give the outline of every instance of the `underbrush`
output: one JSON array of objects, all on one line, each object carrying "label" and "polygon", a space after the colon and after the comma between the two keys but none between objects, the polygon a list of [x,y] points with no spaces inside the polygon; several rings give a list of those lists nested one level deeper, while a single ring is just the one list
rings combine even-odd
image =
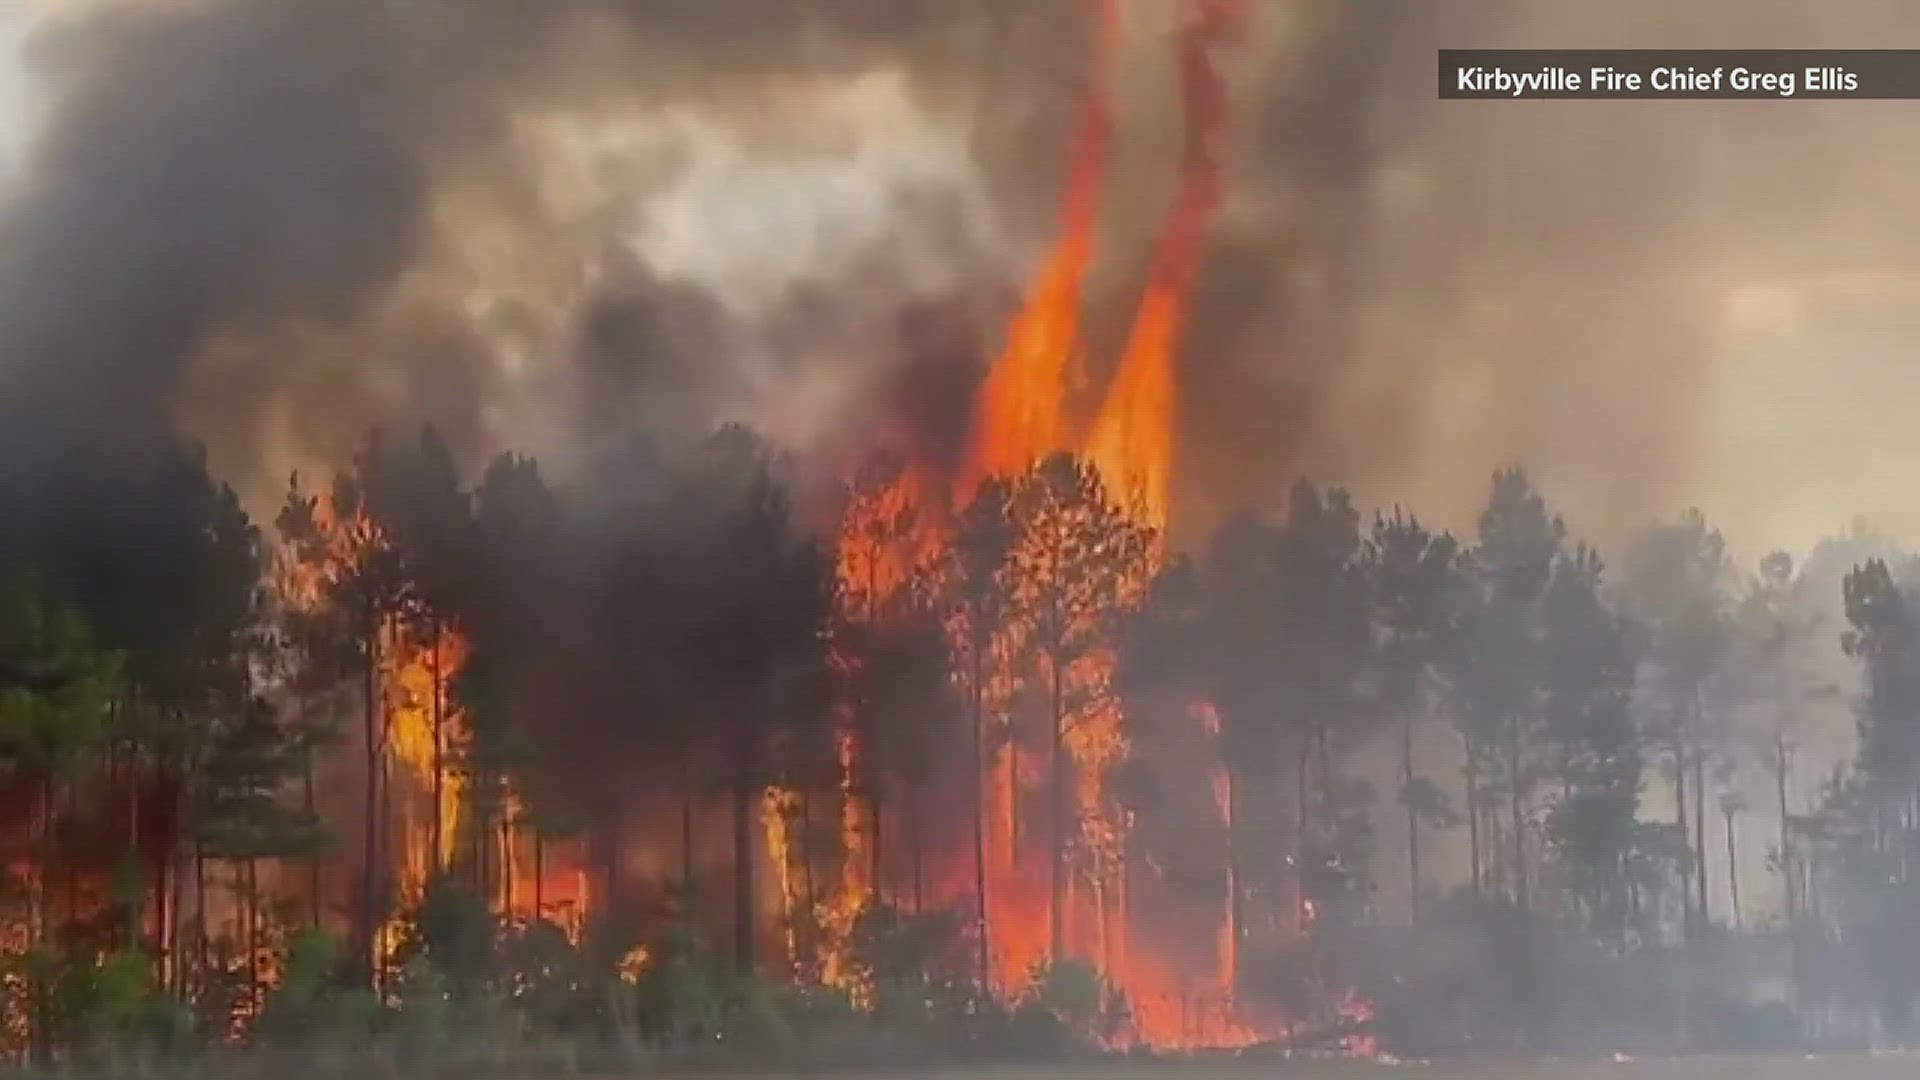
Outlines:
[{"label": "underbrush", "polygon": [[673,1072],[870,1070],[1096,1060],[1113,1025],[1124,1022],[1124,1006],[1091,972],[1071,963],[1035,971],[1028,991],[1007,1004],[981,992],[944,959],[968,952],[944,927],[886,911],[871,916],[852,942],[852,964],[838,987],[801,972],[786,981],[750,976],[682,924],[645,941],[633,942],[611,926],[590,927],[575,940],[550,923],[499,927],[472,896],[431,889],[391,954],[377,991],[355,975],[338,941],[314,931],[295,934],[278,960],[272,986],[232,966],[190,988],[157,986],[147,957],[131,954],[61,966],[57,981],[17,970],[27,995],[15,1013],[35,1021],[19,1052],[20,1075],[53,1077],[220,1077],[224,1080],[328,1078],[554,1076]]}]

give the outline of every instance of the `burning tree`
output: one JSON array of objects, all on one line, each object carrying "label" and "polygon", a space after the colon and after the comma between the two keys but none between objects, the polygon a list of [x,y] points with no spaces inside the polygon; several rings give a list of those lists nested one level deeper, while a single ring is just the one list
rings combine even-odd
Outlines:
[{"label": "burning tree", "polygon": [[1111,504],[1094,469],[1065,455],[1054,455],[1017,480],[1011,503],[1016,540],[1011,557],[1013,602],[1022,650],[1042,686],[1038,715],[1045,734],[1050,869],[1048,955],[1055,962],[1067,959],[1068,866],[1076,851],[1092,856],[1095,890],[1104,890],[1116,853],[1103,777],[1125,752],[1111,682],[1112,655],[1121,618],[1145,587],[1153,536]]},{"label": "burning tree", "polygon": [[724,537],[721,548],[689,552],[700,588],[698,603],[686,608],[691,618],[681,659],[713,693],[706,706],[723,731],[727,745],[734,868],[734,927],[736,955],[741,968],[752,971],[758,910],[754,887],[756,810],[770,777],[769,758],[780,739],[810,721],[809,684],[817,679],[823,659],[821,633],[829,580],[818,542],[798,526],[778,474],[779,460],[769,447],[743,428],[728,428],[711,440],[691,496],[700,510],[695,520],[717,526],[717,532],[700,537],[703,546]]},{"label": "burning tree", "polygon": [[989,763],[992,754],[1007,745],[1005,724],[989,725],[1004,714],[1004,686],[995,683],[992,676],[1003,668],[1004,654],[998,648],[1013,624],[1013,607],[1007,577],[1015,540],[1011,484],[992,476],[978,486],[957,519],[946,573],[952,605],[949,632],[965,697],[968,720],[969,772],[967,787],[970,816],[976,945],[976,977],[982,989],[992,987],[990,899],[988,864],[989,819],[988,814]]}]

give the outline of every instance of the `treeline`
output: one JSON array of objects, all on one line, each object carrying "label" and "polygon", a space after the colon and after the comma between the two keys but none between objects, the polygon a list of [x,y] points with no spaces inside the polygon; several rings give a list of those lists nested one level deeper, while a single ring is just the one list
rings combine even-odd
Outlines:
[{"label": "treeline", "polygon": [[[1902,1028],[1916,994],[1909,865],[1920,820],[1920,627],[1898,555],[1854,537],[1802,566],[1779,554],[1743,574],[1700,514],[1648,528],[1612,568],[1574,536],[1520,470],[1498,472],[1471,536],[1449,536],[1402,509],[1368,516],[1342,490],[1300,482],[1274,513],[1237,515],[1200,551],[1176,557],[1070,457],[981,483],[958,508],[915,497],[914,470],[884,458],[857,472],[832,514],[797,504],[788,463],[754,433],[733,427],[692,448],[632,439],[554,485],[530,459],[501,456],[469,486],[436,436],[370,437],[350,468],[318,485],[296,476],[270,528],[256,526],[192,450],[137,469],[88,462],[0,499],[0,650],[15,673],[0,699],[8,879],[8,1030],[17,1050],[41,1061],[110,1045],[441,1045],[477,1028],[595,1048],[782,1044],[799,1025],[883,1024],[962,1050],[1117,1042],[1144,984],[1087,937],[1086,895],[1159,896],[1163,919],[1205,908],[1226,920],[1225,986],[1296,1040],[1317,1021],[1367,1023],[1342,1002],[1377,997],[1382,1029],[1461,1004],[1417,993],[1384,961],[1383,833],[1397,838],[1415,926],[1492,928],[1506,939],[1476,1031],[1536,1042],[1575,1002],[1561,953],[1595,968],[1760,925],[1758,897],[1741,916],[1734,819],[1770,815],[1778,832],[1767,853],[1803,994]],[[1003,831],[1043,866],[1037,964],[1009,975],[996,945],[1016,935],[994,848]],[[1859,745],[1810,807],[1790,757],[1815,718],[1854,711]],[[566,844],[591,887],[583,926],[551,907],[546,847]],[[1728,904],[1710,903],[1709,831],[1725,821]],[[1434,855],[1464,836],[1464,868]],[[1848,669],[1820,666],[1843,645]]]}]

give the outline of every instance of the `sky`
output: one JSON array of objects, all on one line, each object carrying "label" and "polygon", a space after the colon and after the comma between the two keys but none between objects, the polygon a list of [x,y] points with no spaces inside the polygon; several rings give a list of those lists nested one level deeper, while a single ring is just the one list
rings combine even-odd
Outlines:
[{"label": "sky", "polygon": [[[1909,403],[1920,390],[1920,217],[1910,191],[1920,146],[1911,103],[1435,102],[1430,65],[1435,45],[1727,45],[1731,11],[1751,16],[1735,45],[1920,45],[1920,8],[1894,0],[1730,0],[1405,4],[1375,27],[1346,0],[1261,0],[1256,61],[1242,65],[1233,228],[1213,254],[1205,339],[1189,349],[1182,450],[1212,505],[1279,497],[1296,474],[1355,485],[1366,502],[1400,501],[1468,530],[1493,466],[1524,461],[1580,532],[1612,548],[1649,518],[1702,506],[1750,561],[1772,547],[1804,548],[1858,515],[1920,541],[1920,438]],[[195,285],[268,308],[276,319],[216,317],[183,360],[187,428],[207,439],[222,471],[253,470],[270,496],[299,455],[338,456],[370,419],[445,413],[495,442],[542,451],[580,418],[570,410],[523,407],[518,393],[581,338],[582,312],[625,317],[626,351],[667,353],[673,379],[725,351],[740,370],[722,384],[754,422],[803,444],[848,426],[845,404],[895,376],[892,307],[972,277],[1020,280],[1049,235],[1064,112],[1041,99],[1076,89],[1060,60],[1012,55],[1000,79],[934,49],[852,59],[821,89],[723,20],[690,18],[674,49],[708,49],[682,85],[654,51],[612,64],[618,85],[467,86],[468,65],[414,67],[425,44],[468,41],[452,19],[398,49],[319,0],[218,0],[207,33],[102,38],[99,78],[75,115],[88,142],[46,177],[39,236],[79,251],[80,337],[97,327],[97,275],[127,272],[126,244],[100,242],[102,217],[143,208],[137,164],[204,200],[152,217],[170,256],[218,257],[217,234],[257,244]],[[1100,256],[1123,298],[1166,193],[1153,188],[1177,133],[1164,32],[1132,32],[1115,87],[1122,147]],[[34,125],[21,41],[32,9],[72,12],[90,0],[0,0],[0,178],[15,169]],[[315,110],[345,150],[348,185],[280,167],[288,152],[335,145],[284,134]],[[702,307],[773,309],[761,348],[699,340],[714,313]],[[352,139],[385,131],[392,101],[338,77],[382,65],[416,111],[392,146]],[[934,114],[902,84],[917,63],[932,96],[973,93],[981,104]],[[39,289],[48,259],[22,256],[21,289]],[[62,309],[38,290],[20,297],[21,318]],[[289,70],[331,101],[282,97]],[[184,168],[177,159],[197,146],[231,162]],[[476,346],[502,353],[498,373],[470,361]],[[673,137],[626,143],[616,133],[652,128]],[[445,93],[413,83],[420,70],[453,84]],[[713,0],[714,11],[745,11],[760,0]],[[647,24],[641,43],[677,29]]]},{"label": "sky", "polygon": [[29,126],[28,113],[29,84],[22,57],[25,16],[18,7],[25,0],[0,0],[0,171],[10,174],[14,169]]}]

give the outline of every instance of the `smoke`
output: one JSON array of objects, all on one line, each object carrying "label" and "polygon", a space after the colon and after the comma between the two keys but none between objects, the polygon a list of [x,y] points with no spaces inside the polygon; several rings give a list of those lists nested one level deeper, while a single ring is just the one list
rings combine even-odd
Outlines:
[{"label": "smoke", "polygon": [[[240,0],[142,4],[128,0],[87,9],[40,34],[34,60],[51,110],[5,213],[0,258],[0,375],[8,429],[51,451],[107,440],[137,450],[181,420],[230,465],[257,467],[260,456],[338,450],[355,429],[394,411],[440,423],[470,445],[504,437],[514,425],[564,427],[560,401],[595,397],[616,365],[658,366],[669,383],[688,365],[751,367],[756,361],[716,333],[702,362],[684,335],[724,321],[691,308],[738,307],[733,296],[693,297],[682,283],[632,266],[637,247],[718,295],[697,250],[711,238],[674,234],[675,180],[700,167],[740,188],[709,222],[771,235],[722,237],[713,250],[758,241],[767,264],[874,247],[901,216],[928,223],[910,231],[941,250],[911,255],[919,262],[972,260],[981,218],[966,146],[946,149],[926,133],[964,108],[952,80],[972,77],[998,45],[979,29],[1013,26],[1007,11],[871,0],[823,4],[603,2]],[[871,219],[849,224],[785,203],[834,186]],[[530,368],[565,366],[577,346],[581,378],[515,377]],[[851,273],[823,257],[771,284],[777,292],[802,275]],[[1045,21],[1026,18],[1021,51],[1050,44]],[[892,293],[952,287],[915,270]],[[1005,93],[1041,100],[1008,77]],[[852,157],[849,168],[819,170],[832,157]],[[801,173],[784,193],[773,176]]]},{"label": "smoke", "polygon": [[1920,148],[1893,103],[1459,103],[1434,100],[1434,50],[1445,47],[1883,47],[1920,39],[1920,17],[1904,5],[1868,0],[1821,5],[1722,2],[1393,5],[1305,2],[1261,7],[1267,39],[1243,86],[1237,223],[1218,238],[1189,347],[1188,424],[1219,435],[1190,445],[1189,483],[1229,499],[1270,496],[1299,471],[1355,484],[1375,499],[1400,499],[1466,527],[1491,469],[1503,461],[1524,461],[1584,534],[1612,543],[1653,516],[1701,504],[1754,556],[1771,544],[1804,544],[1862,511],[1916,527],[1886,474],[1918,450],[1893,404],[1906,384],[1890,357],[1913,346],[1914,257],[1902,242],[1916,216],[1899,178]]},{"label": "smoke", "polygon": [[[936,448],[957,445],[971,381],[997,346],[998,321],[1049,230],[1087,41],[1081,4],[918,0],[586,0],[533,4],[502,0],[105,0],[46,23],[32,44],[44,119],[0,224],[0,425],[43,451],[104,442],[134,450],[176,426],[207,440],[219,468],[270,492],[290,465],[341,458],[366,424],[433,422],[472,453],[507,445],[583,458],[631,422],[746,419],[833,461],[882,424],[906,425]],[[1256,6],[1256,40],[1237,59],[1231,198],[1199,286],[1183,372],[1182,507],[1201,525],[1229,503],[1270,499],[1302,471],[1466,523],[1493,465],[1524,460],[1586,534],[1613,540],[1647,516],[1696,502],[1757,545],[1799,542],[1858,511],[1905,529],[1888,463],[1914,457],[1893,362],[1915,342],[1907,171],[1920,148],[1897,103],[1470,103],[1433,100],[1433,51],[1443,46],[1881,46],[1920,40],[1920,17],[1893,0],[1847,0],[1812,9],[1785,0],[1436,5],[1290,0]],[[1130,1],[1117,97],[1122,142],[1105,199],[1103,263],[1090,303],[1096,377],[1131,310],[1179,141],[1166,5]]]}]

